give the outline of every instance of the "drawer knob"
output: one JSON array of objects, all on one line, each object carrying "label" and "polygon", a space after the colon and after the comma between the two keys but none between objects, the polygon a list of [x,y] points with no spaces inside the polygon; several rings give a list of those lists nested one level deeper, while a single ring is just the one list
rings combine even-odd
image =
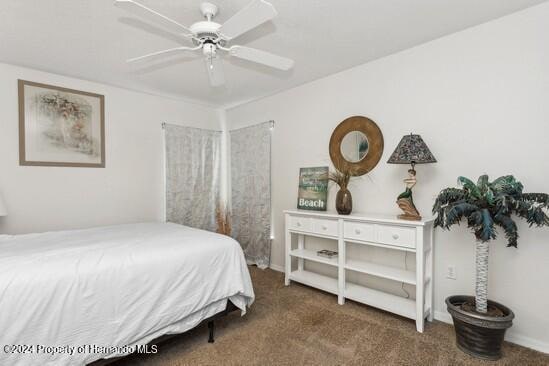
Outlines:
[{"label": "drawer knob", "polygon": [[360,233],[361,235],[361,230],[359,229],[355,229],[355,234],[359,235]]},{"label": "drawer knob", "polygon": [[398,238],[399,240],[399,235],[398,234],[394,234],[392,235],[393,239],[397,240]]},{"label": "drawer knob", "polygon": [[327,227],[324,225],[321,226],[322,230],[327,230]]},{"label": "drawer knob", "polygon": [[297,223],[296,221],[296,226],[299,227],[301,227],[301,223],[298,221]]}]

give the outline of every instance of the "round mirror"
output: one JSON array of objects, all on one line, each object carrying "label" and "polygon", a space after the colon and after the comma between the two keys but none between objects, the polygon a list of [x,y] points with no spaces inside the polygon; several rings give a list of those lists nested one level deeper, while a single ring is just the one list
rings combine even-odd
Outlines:
[{"label": "round mirror", "polygon": [[354,116],[347,119],[340,123],[333,132],[330,140],[329,153],[335,168],[342,172],[349,172],[351,175],[358,176],[365,174],[372,170],[378,163],[382,156],[384,145],[382,133],[377,124],[369,118],[361,116]]},{"label": "round mirror", "polygon": [[343,156],[345,160],[349,162],[354,163],[361,161],[367,155],[369,146],[368,140],[366,135],[359,131],[352,131],[345,135],[342,140],[340,149]]}]

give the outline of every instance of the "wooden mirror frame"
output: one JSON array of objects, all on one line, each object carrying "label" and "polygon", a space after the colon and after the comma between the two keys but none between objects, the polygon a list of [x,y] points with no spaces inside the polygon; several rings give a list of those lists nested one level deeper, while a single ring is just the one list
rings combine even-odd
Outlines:
[{"label": "wooden mirror frame", "polygon": [[[376,123],[367,117],[359,116],[353,116],[342,121],[334,130],[330,139],[329,150],[330,156],[335,168],[341,171],[350,170],[353,176],[360,176],[369,172],[377,165],[381,158],[384,148],[384,141],[382,132]],[[368,143],[368,150],[366,155],[362,160],[353,163],[346,160],[341,152],[341,144],[344,137],[349,133],[355,131],[361,132],[367,137]]]}]

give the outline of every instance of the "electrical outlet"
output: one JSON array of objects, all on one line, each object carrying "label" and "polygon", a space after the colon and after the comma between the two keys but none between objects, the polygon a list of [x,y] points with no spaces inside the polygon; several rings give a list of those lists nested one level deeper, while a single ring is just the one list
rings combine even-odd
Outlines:
[{"label": "electrical outlet", "polygon": [[455,265],[448,265],[447,270],[446,278],[450,279],[455,280],[457,279],[456,270],[456,269]]}]

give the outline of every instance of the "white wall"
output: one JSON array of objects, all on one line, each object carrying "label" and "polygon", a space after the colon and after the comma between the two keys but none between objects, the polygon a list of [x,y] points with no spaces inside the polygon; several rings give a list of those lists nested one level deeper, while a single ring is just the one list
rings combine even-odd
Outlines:
[{"label": "white wall", "polygon": [[[207,107],[135,92],[100,84],[60,76],[0,63],[0,97],[2,101],[0,111],[0,191],[4,195],[10,215],[0,219],[0,233],[21,233],[61,229],[88,227],[99,225],[156,220],[161,220],[163,216],[163,154],[161,122],[166,122],[219,130],[218,111]],[[105,169],[79,168],[31,167],[19,166],[18,149],[18,115],[17,78],[97,93],[105,95],[106,165]]]},{"label": "white wall", "polygon": [[[463,175],[475,178],[484,173],[494,178],[500,175],[513,174],[524,183],[527,191],[549,191],[548,153],[549,119],[549,3],[512,15],[284,92],[264,99],[230,109],[226,114],[231,129],[271,119],[276,121],[273,137],[273,199],[275,218],[275,237],[272,250],[272,264],[279,269],[283,266],[283,209],[295,208],[299,167],[329,165],[328,144],[332,131],[341,120],[353,115],[365,115],[377,122],[384,134],[385,150],[381,162],[369,176],[353,182],[351,186],[356,211],[398,213],[394,198],[403,190],[402,180],[406,175],[407,166],[385,164],[402,136],[411,132],[421,134],[438,160],[437,164],[418,166],[418,183],[413,194],[421,213],[428,216],[435,196],[441,188],[455,185],[457,176]],[[530,229],[521,222],[519,249],[506,248],[503,237],[492,243],[490,263],[490,298],[510,306],[516,312],[516,320],[508,339],[549,353],[549,292],[549,229]],[[474,238],[463,226],[448,232],[436,231],[435,293],[438,318],[445,318],[444,298],[453,294],[472,294],[474,279]],[[445,279],[445,269],[450,264],[456,265],[458,280]],[[330,203],[332,209],[336,190],[331,190]]]}]

